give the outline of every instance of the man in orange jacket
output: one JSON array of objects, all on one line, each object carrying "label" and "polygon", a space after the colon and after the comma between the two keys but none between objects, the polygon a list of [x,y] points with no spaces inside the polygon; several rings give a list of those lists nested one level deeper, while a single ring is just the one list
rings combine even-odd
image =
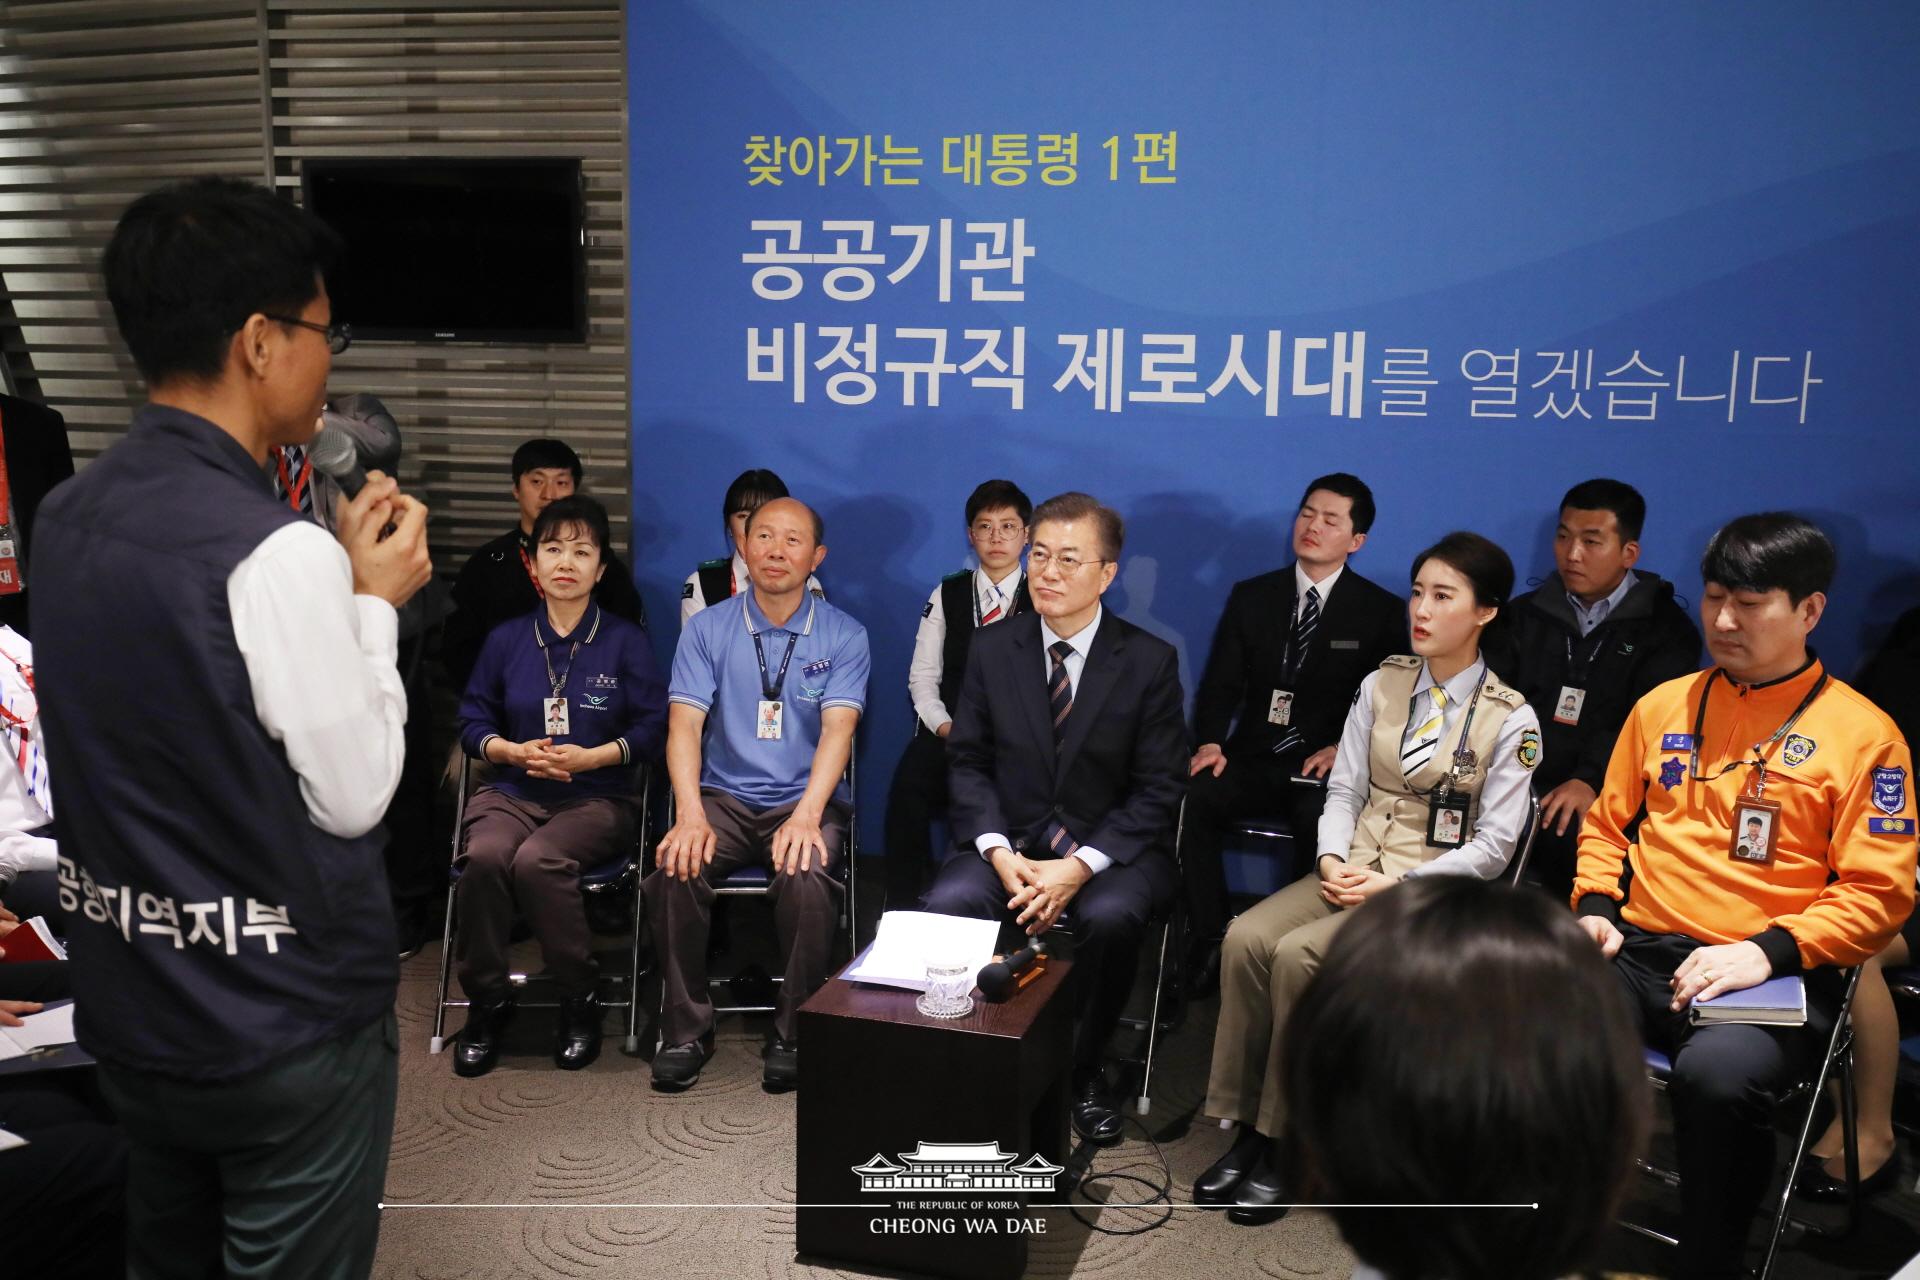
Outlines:
[{"label": "man in orange jacket", "polygon": [[[1737,518],[1713,536],[1702,559],[1701,622],[1713,668],[1657,686],[1636,704],[1615,745],[1604,784],[1583,828],[1573,902],[1583,927],[1607,955],[1639,1012],[1648,1043],[1671,1056],[1673,1113],[1683,1209],[1681,1277],[1740,1276],[1745,1240],[1774,1165],[1768,1097],[1818,1059],[1841,991],[1834,968],[1859,964],[1883,948],[1914,906],[1916,831],[1909,749],[1891,720],[1853,689],[1829,676],[1806,642],[1822,614],[1835,563],[1833,547],[1821,529],[1794,515],[1771,513]],[[1772,977],[1804,974],[1809,992],[1807,1027],[1688,1024],[1690,1002],[1756,986]]]}]

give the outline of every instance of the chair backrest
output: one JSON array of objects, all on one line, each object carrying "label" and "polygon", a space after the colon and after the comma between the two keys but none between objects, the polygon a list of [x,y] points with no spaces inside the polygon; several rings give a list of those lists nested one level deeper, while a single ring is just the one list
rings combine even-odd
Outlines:
[{"label": "chair backrest", "polygon": [[1529,814],[1516,846],[1515,851],[1501,878],[1515,884],[1520,884],[1540,827],[1542,811],[1539,797],[1530,795]]}]

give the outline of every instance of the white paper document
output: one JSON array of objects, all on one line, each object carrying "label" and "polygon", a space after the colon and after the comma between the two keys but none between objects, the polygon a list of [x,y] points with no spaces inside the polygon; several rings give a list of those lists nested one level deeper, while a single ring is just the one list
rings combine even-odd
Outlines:
[{"label": "white paper document", "polygon": [[22,1017],[21,1027],[0,1027],[0,1060],[21,1056],[32,1051],[74,1043],[76,1039],[73,1022],[74,1004],[68,1003],[59,1007]]},{"label": "white paper document", "polygon": [[999,922],[924,912],[890,911],[882,915],[875,940],[845,976],[849,980],[923,991],[927,988],[926,970],[929,963],[963,964],[975,972],[993,961],[999,932]]}]

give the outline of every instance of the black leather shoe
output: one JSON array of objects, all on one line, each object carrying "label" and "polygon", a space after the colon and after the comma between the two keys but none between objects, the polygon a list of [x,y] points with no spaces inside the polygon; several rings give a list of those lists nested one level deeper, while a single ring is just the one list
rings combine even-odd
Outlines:
[{"label": "black leather shoe", "polygon": [[1197,1179],[1192,1192],[1195,1204],[1225,1206],[1233,1204],[1239,1185],[1248,1172],[1258,1163],[1268,1141],[1249,1124],[1241,1124],[1229,1150]]},{"label": "black leather shoe", "polygon": [[1077,1095],[1070,1108],[1070,1122],[1075,1133],[1086,1141],[1103,1146],[1116,1144],[1122,1136],[1123,1122],[1119,1107],[1105,1081],[1104,1073],[1096,1072],[1088,1077],[1078,1088]]},{"label": "black leather shoe", "polygon": [[697,1080],[703,1067],[713,1054],[713,1034],[709,1032],[698,1040],[682,1044],[660,1047],[654,1056],[651,1074],[652,1087],[657,1091],[675,1092],[690,1088]]},{"label": "black leather shoe", "polygon": [[1287,1195],[1273,1161],[1269,1143],[1241,1180],[1234,1194],[1233,1204],[1228,1210],[1229,1221],[1241,1225],[1262,1225],[1279,1220],[1288,1212]]},{"label": "black leather shoe", "polygon": [[[1823,1159],[1809,1155],[1801,1164],[1795,1183],[1795,1190],[1806,1199],[1826,1203],[1845,1203],[1849,1197],[1845,1178],[1834,1178],[1825,1171]],[[1864,1200],[1897,1184],[1900,1176],[1900,1160],[1897,1150],[1878,1170],[1861,1178],[1859,1185],[1859,1197]]]},{"label": "black leather shoe", "polygon": [[559,1011],[554,1060],[557,1067],[564,1070],[580,1070],[591,1064],[598,1057],[602,1043],[602,1005],[596,993],[590,992],[585,995],[565,998]]},{"label": "black leather shoe", "polygon": [[453,1068],[456,1075],[463,1077],[479,1077],[490,1071],[496,1064],[500,1037],[511,1018],[514,1008],[512,992],[503,995],[470,1000],[466,1024],[455,1038]]},{"label": "black leather shoe", "polygon": [[1221,946],[1219,939],[1215,939],[1194,948],[1188,957],[1186,975],[1186,987],[1189,998],[1197,1000],[1204,999],[1218,991],[1220,978]]},{"label": "black leather shoe", "polygon": [[776,1036],[764,1052],[763,1087],[769,1092],[786,1092],[798,1086],[799,1078],[797,1042]]}]

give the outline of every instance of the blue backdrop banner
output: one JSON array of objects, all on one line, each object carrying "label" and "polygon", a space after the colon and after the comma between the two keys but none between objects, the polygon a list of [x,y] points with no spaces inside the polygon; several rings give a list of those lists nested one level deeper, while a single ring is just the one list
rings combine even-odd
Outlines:
[{"label": "blue backdrop banner", "polygon": [[1557,497],[1578,479],[1610,474],[1639,486],[1651,507],[1642,562],[1696,598],[1698,552],[1716,525],[1741,512],[1786,506],[1821,522],[1840,545],[1841,573],[1816,641],[1842,675],[1919,594],[1913,389],[1920,289],[1920,10],[1910,6],[1370,3],[1333,6],[1230,0],[1178,9],[1141,0],[931,5],[884,0],[655,0],[629,6],[635,559],[663,651],[674,641],[678,583],[697,561],[723,554],[722,490],[746,466],[772,467],[826,518],[828,594],[870,628],[874,663],[863,755],[870,844],[886,779],[912,724],[905,677],[915,624],[932,584],[967,561],[962,502],[978,480],[1007,476],[1037,499],[1074,487],[1100,495],[1128,518],[1127,554],[1109,604],[1180,646],[1189,697],[1230,583],[1281,564],[1300,487],[1317,473],[1351,469],[1375,488],[1381,516],[1355,568],[1398,592],[1413,552],[1450,528],[1474,528],[1506,546],[1525,580],[1548,573]]}]

